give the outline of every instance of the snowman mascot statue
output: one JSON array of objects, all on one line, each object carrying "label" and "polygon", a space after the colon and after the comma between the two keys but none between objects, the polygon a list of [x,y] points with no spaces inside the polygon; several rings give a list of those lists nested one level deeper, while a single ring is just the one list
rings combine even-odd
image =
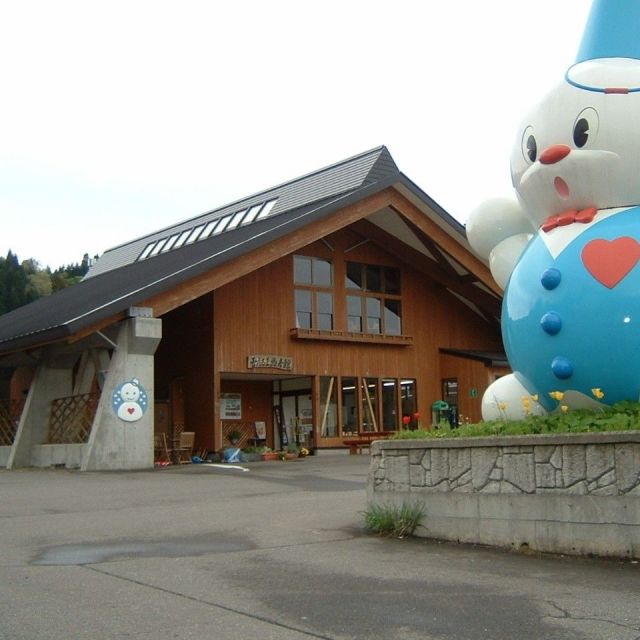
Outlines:
[{"label": "snowman mascot statue", "polygon": [[466,229],[471,246],[488,261],[494,278],[505,289],[502,314],[503,341],[513,373],[494,382],[483,396],[482,412],[485,420],[506,416],[515,420],[523,416],[523,398],[535,398],[538,413],[558,409],[558,396],[568,408],[591,407],[640,398],[640,0],[594,0],[575,64],[568,69],[563,80],[524,120],[511,155],[511,174],[518,201],[492,200],[481,205],[470,215]]}]

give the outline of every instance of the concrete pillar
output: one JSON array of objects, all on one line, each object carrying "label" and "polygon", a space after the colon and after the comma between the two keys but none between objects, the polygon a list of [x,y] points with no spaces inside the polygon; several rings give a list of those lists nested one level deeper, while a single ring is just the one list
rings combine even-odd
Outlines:
[{"label": "concrete pillar", "polygon": [[53,399],[70,395],[72,390],[72,373],[73,361],[66,359],[58,359],[50,356],[44,358],[38,366],[25,403],[7,465],[8,469],[31,466],[31,451],[33,446],[46,443],[48,435],[49,414],[51,403]]},{"label": "concrete pillar", "polygon": [[[81,465],[82,470],[119,470],[153,468],[154,398],[154,353],[161,339],[161,319],[134,316],[121,323],[117,340],[117,347],[113,353],[97,410],[88,444]],[[148,407],[141,417],[133,422],[119,418],[112,405],[113,394],[123,383],[136,379],[147,392]]]}]

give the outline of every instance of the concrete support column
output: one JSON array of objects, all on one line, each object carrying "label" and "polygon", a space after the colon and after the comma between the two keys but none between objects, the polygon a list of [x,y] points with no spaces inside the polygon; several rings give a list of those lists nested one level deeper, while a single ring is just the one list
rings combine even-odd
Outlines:
[{"label": "concrete support column", "polygon": [[38,366],[25,403],[7,465],[8,469],[31,466],[31,452],[33,446],[46,443],[48,435],[49,413],[52,400],[70,395],[72,388],[72,363],[47,357]]},{"label": "concrete support column", "polygon": [[[117,340],[117,347],[113,353],[92,428],[89,442],[84,454],[81,466],[81,470],[104,470],[153,468],[154,400],[154,353],[161,339],[161,319],[146,317],[134,317],[123,321],[120,327]],[[142,416],[134,421],[120,419],[112,406],[113,394],[122,384],[135,380],[147,391],[147,406]]]}]

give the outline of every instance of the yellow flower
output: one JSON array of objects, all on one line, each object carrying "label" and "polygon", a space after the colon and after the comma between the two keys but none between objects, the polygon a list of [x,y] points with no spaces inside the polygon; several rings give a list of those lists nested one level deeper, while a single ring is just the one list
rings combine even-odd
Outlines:
[{"label": "yellow flower", "polygon": [[561,401],[564,397],[564,393],[560,391],[553,391],[549,393],[550,397],[558,401]]},{"label": "yellow flower", "polygon": [[536,402],[538,402],[539,398],[538,394],[533,394],[535,395],[531,395],[531,399],[535,401]]},{"label": "yellow flower", "polygon": [[507,408],[507,403],[505,402],[500,402],[498,403],[498,407],[501,411],[505,411]]},{"label": "yellow flower", "polygon": [[605,395],[600,388],[592,388],[591,391],[594,396],[598,399],[602,399],[604,396]]},{"label": "yellow flower", "polygon": [[567,413],[569,409],[570,408],[566,405],[561,405],[560,408],[562,412],[563,413]]}]

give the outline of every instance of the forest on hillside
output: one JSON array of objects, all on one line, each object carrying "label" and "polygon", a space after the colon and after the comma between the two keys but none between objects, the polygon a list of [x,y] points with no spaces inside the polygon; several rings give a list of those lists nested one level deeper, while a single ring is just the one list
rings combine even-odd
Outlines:
[{"label": "forest on hillside", "polygon": [[88,254],[84,255],[81,262],[62,266],[53,271],[49,267],[43,268],[33,258],[20,262],[18,256],[9,251],[4,258],[0,257],[0,315],[79,282],[88,271],[90,263]]}]

